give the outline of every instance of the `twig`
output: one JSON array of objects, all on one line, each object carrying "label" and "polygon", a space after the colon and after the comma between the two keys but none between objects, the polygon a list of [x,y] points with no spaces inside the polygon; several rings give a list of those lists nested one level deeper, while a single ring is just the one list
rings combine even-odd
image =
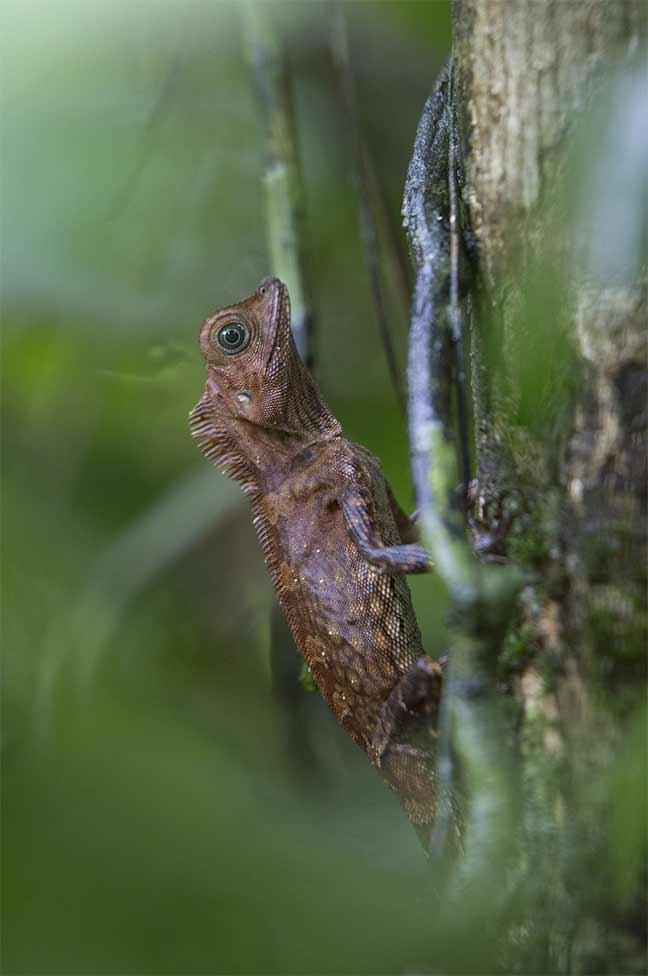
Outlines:
[{"label": "twig", "polygon": [[248,0],[242,5],[245,48],[252,75],[260,119],[264,132],[266,161],[263,178],[266,200],[266,227],[272,272],[286,283],[290,292],[292,312],[292,329],[300,356],[312,371],[315,364],[315,334],[312,307],[305,274],[305,241],[303,209],[304,197],[286,57],[274,30],[270,4]]},{"label": "twig", "polygon": [[387,270],[392,273],[394,287],[399,307],[399,321],[402,316],[407,329],[409,323],[413,280],[407,258],[407,252],[403,244],[401,221],[396,221],[395,216],[386,205],[385,196],[372,153],[368,147],[367,158],[369,182],[368,186],[377,218],[382,242],[386,253],[385,263]]},{"label": "twig", "polygon": [[371,286],[376,317],[390,377],[399,406],[405,412],[405,399],[401,374],[398,365],[385,300],[379,242],[379,231],[376,213],[380,191],[359,120],[356,102],[354,81],[351,65],[345,14],[341,4],[335,3],[331,33],[331,48],[340,83],[344,105],[352,137],[355,166],[355,178],[359,199],[360,223],[365,255]]}]

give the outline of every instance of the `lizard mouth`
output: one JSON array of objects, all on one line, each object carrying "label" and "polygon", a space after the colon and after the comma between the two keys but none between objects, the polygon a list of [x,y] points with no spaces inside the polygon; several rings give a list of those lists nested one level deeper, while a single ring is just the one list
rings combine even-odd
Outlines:
[{"label": "lizard mouth", "polygon": [[286,285],[278,278],[266,278],[262,283],[260,287],[272,290],[272,300],[271,319],[274,324],[282,313],[288,300],[288,290]]},{"label": "lizard mouth", "polygon": [[217,382],[211,370],[209,370],[206,382],[206,390],[213,399],[222,399],[222,394]]},{"label": "lizard mouth", "polygon": [[269,367],[272,362],[281,330],[281,322],[286,316],[288,319],[288,328],[290,312],[288,289],[279,279],[275,278],[267,280],[267,286],[272,288],[272,304],[271,319],[273,331],[274,332],[270,349],[265,365],[265,370],[267,373]]}]

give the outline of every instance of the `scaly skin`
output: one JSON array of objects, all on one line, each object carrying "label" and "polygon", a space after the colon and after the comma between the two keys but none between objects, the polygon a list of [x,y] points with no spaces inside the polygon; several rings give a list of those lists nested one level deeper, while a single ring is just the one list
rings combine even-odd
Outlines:
[{"label": "scaly skin", "polygon": [[[401,511],[384,477],[379,461],[366,449],[347,440],[298,355],[291,332],[288,289],[278,279],[265,279],[252,296],[209,317],[201,328],[200,346],[208,367],[204,394],[190,415],[191,431],[205,455],[240,483],[250,500],[255,525],[281,606],[294,637],[324,697],[337,718],[398,793],[405,811],[426,843],[436,810],[435,739],[443,672],[438,663],[425,656],[405,574],[429,571],[429,557],[416,540],[416,524]],[[218,341],[225,329],[230,345],[226,352]]]}]

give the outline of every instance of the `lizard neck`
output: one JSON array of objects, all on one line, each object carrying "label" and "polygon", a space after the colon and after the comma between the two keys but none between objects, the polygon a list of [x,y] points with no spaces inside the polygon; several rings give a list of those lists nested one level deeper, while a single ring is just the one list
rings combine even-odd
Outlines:
[{"label": "lizard neck", "polygon": [[295,458],[309,446],[325,443],[341,435],[342,429],[324,401],[316,384],[300,361],[295,360],[285,394],[269,425],[263,425],[223,409],[222,403],[211,395],[208,382],[203,396],[190,415],[193,436],[198,439],[202,452],[242,486],[246,493],[253,494],[282,481],[289,472]]},{"label": "lizard neck", "polygon": [[276,425],[300,440],[302,449],[314,440],[327,440],[342,433],[342,427],[333,415],[324,400],[317,384],[298,356],[296,354],[290,363],[283,401],[282,415]]}]

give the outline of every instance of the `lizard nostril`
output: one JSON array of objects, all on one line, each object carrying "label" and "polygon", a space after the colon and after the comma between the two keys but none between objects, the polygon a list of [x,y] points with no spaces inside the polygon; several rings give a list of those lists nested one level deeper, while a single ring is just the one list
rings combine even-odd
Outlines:
[{"label": "lizard nostril", "polygon": [[257,290],[257,294],[262,297],[266,294],[272,285],[277,284],[277,279],[272,277],[265,277],[261,282]]}]

